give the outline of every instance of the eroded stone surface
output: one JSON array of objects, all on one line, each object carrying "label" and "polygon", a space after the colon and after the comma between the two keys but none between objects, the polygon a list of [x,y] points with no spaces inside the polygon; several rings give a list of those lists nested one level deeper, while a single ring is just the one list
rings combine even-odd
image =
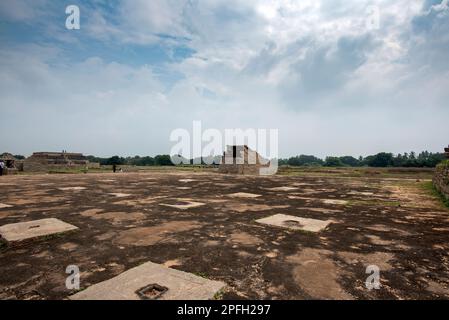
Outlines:
[{"label": "eroded stone surface", "polygon": [[134,228],[121,232],[119,236],[115,240],[116,243],[124,245],[143,246],[153,245],[159,242],[176,242],[175,235],[178,232],[183,232],[199,228],[203,225],[197,221],[172,221],[151,227],[142,227]]},{"label": "eroded stone surface", "polygon": [[370,265],[375,265],[379,267],[383,271],[387,271],[392,269],[391,261],[394,259],[394,255],[390,253],[386,252],[377,252],[368,254],[364,254],[352,252],[339,252],[338,254],[346,263],[351,264],[356,264],[360,263],[365,268]]},{"label": "eroded stone surface", "polygon": [[[76,259],[82,273],[82,288],[114,277],[128,269],[150,259],[158,263],[221,280],[230,285],[223,295],[225,299],[304,299],[312,298],[335,299],[350,297],[357,299],[420,299],[449,298],[447,287],[449,218],[447,212],[437,200],[429,197],[414,178],[407,181],[400,178],[395,181],[376,178],[346,177],[333,178],[324,173],[320,179],[310,176],[286,176],[260,177],[224,176],[209,172],[178,172],[166,169],[158,173],[154,171],[113,175],[109,174],[8,176],[0,178],[9,187],[1,189],[0,202],[14,207],[0,209],[0,225],[51,217],[55,217],[79,227],[81,231],[51,240],[35,242],[28,246],[0,250],[0,269],[8,277],[0,277],[0,297],[7,299],[65,299],[69,293],[64,286],[66,275],[61,267]],[[280,213],[320,220],[332,219],[335,223],[319,234],[302,232],[256,223],[257,219]],[[368,291],[365,286],[366,265],[378,265],[381,271],[381,289]],[[163,206],[158,204],[184,204],[183,200],[206,203],[203,207],[186,210]],[[255,198],[230,197],[229,194],[241,192],[261,195]],[[348,206],[322,203],[322,199],[350,201]],[[85,191],[59,191],[59,187],[85,186]],[[279,186],[299,187],[296,191],[266,191]],[[108,194],[121,192],[133,196],[116,198]],[[191,183],[178,182],[183,178],[198,180]],[[115,183],[102,183],[101,179],[113,179]],[[350,196],[351,191],[360,192]]]},{"label": "eroded stone surface", "polygon": [[263,240],[259,238],[258,237],[245,232],[233,232],[229,237],[230,242],[235,243],[233,244],[248,245],[257,245],[263,243]]},{"label": "eroded stone surface", "polygon": [[238,212],[240,213],[249,211],[250,212],[258,212],[270,210],[275,209],[281,209],[291,207],[288,205],[279,205],[271,206],[263,204],[245,204],[247,203],[241,204],[232,203],[227,205],[227,207],[234,211]]},{"label": "eroded stone surface", "polygon": [[330,259],[331,252],[327,250],[323,250],[307,248],[295,255],[289,256],[287,260],[290,263],[294,264],[293,273],[293,277],[295,281],[300,287],[302,289],[313,298],[318,299],[337,299],[341,300],[352,299],[352,296],[344,290],[338,282],[338,278],[341,272],[331,258]]}]

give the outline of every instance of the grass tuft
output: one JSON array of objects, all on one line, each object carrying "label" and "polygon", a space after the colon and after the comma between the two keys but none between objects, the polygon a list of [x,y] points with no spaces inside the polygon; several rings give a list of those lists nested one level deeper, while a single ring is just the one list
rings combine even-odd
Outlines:
[{"label": "grass tuft", "polygon": [[208,275],[206,273],[202,272],[194,272],[193,274],[197,275],[198,276],[203,278],[208,279]]},{"label": "grass tuft", "polygon": [[215,293],[213,297],[213,300],[222,300],[224,295],[224,289],[221,289]]},{"label": "grass tuft", "polygon": [[424,191],[425,191],[432,196],[437,200],[444,206],[447,208],[449,208],[449,199],[447,199],[439,192],[431,181],[429,182],[425,182],[421,185]]}]

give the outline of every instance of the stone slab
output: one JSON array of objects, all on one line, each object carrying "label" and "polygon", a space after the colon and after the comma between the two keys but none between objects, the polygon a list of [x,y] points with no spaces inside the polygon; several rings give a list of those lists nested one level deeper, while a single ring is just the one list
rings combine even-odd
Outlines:
[{"label": "stone slab", "polygon": [[12,206],[12,205],[1,203],[0,204],[0,209],[7,208],[11,208]]},{"label": "stone slab", "polygon": [[128,197],[132,195],[131,194],[121,193],[109,193],[109,194],[118,198]]},{"label": "stone slab", "polygon": [[249,193],[242,192],[238,192],[238,193],[229,194],[228,196],[230,197],[241,198],[256,198],[261,196],[261,195]]},{"label": "stone slab", "polygon": [[281,186],[283,187],[279,187],[267,188],[265,189],[272,191],[282,191],[286,192],[295,190],[299,189],[297,187]]},{"label": "stone slab", "polygon": [[76,226],[66,223],[58,219],[54,218],[49,218],[45,219],[24,222],[4,225],[0,227],[0,236],[8,242],[17,242],[34,238],[65,232],[78,229]]},{"label": "stone slab", "polygon": [[222,282],[209,280],[189,273],[169,268],[159,264],[148,262],[126,271],[115,277],[91,286],[84,290],[69,297],[72,300],[140,300],[140,297],[135,292],[151,284],[156,284],[169,289],[159,297],[158,300],[205,300],[212,299],[216,293],[227,285]]},{"label": "stone slab", "polygon": [[166,204],[162,203],[159,205],[164,206],[165,206],[182,210],[187,210],[187,209],[200,207],[205,205],[205,203],[198,202],[192,201],[181,201],[184,203],[176,204]]},{"label": "stone slab", "polygon": [[64,191],[79,191],[87,189],[84,187],[78,186],[80,187],[66,187],[58,188],[59,190]]},{"label": "stone slab", "polygon": [[322,199],[322,202],[326,204],[344,205],[348,204],[348,201],[346,200],[330,199]]},{"label": "stone slab", "polygon": [[303,218],[295,216],[280,214],[275,215],[271,216],[257,220],[255,221],[262,224],[264,224],[294,230],[300,230],[312,232],[318,232],[326,228],[333,220],[319,220],[307,218]]}]

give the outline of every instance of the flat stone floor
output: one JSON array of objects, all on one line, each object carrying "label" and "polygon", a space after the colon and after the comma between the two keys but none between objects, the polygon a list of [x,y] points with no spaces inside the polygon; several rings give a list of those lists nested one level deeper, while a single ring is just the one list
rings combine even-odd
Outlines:
[{"label": "flat stone floor", "polygon": [[[223,175],[213,172],[166,172],[4,176],[0,180],[0,225],[49,218],[56,218],[78,227],[76,232],[15,247],[1,246],[0,251],[0,299],[65,299],[76,292],[65,287],[67,265],[77,265],[81,272],[81,290],[113,278],[149,261],[211,280],[225,282],[227,286],[221,297],[225,299],[243,298],[264,299],[426,299],[449,298],[449,212],[422,188],[417,179],[348,177],[329,176],[280,176],[260,177]],[[278,214],[334,222],[321,232],[315,233],[284,229],[261,224],[255,220]],[[381,289],[369,290],[365,287],[366,269],[370,264],[380,267]],[[193,203],[205,204],[200,206],[175,207]]]}]

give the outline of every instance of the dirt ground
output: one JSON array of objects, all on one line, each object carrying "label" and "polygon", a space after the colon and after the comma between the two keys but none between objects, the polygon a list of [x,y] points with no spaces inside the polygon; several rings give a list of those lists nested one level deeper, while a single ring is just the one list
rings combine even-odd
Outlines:
[{"label": "dirt ground", "polygon": [[[133,267],[149,261],[226,283],[227,287],[221,295],[222,299],[428,299],[449,298],[449,212],[421,186],[426,182],[400,173],[386,176],[350,176],[335,174],[309,175],[282,175],[266,177],[221,175],[215,172],[165,172],[158,172],[5,176],[0,178],[0,225],[46,218],[57,218],[78,227],[76,231],[12,247],[3,245],[0,249],[0,299],[63,299],[74,293],[65,287],[67,265],[77,265],[81,270],[81,289],[111,278]],[[293,215],[299,217],[334,221],[326,229],[318,233],[291,230],[260,224],[254,221],[275,214]],[[377,265],[380,271],[380,289],[368,290],[365,285],[368,265]]]}]

